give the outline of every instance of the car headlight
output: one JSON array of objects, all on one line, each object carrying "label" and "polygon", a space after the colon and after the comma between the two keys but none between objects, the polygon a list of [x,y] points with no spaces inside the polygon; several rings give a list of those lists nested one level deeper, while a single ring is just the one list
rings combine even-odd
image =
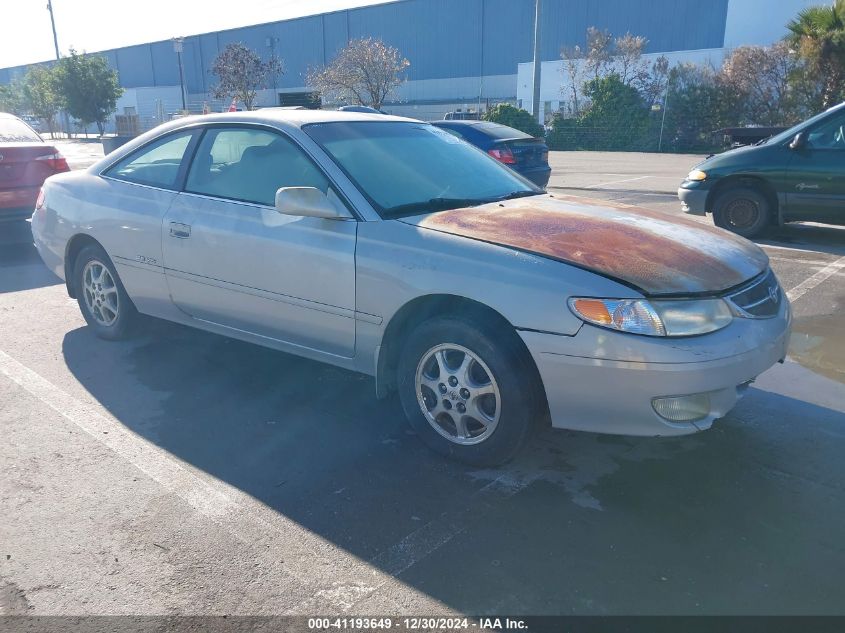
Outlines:
[{"label": "car headlight", "polygon": [[712,332],[725,327],[731,322],[733,315],[727,303],[721,299],[682,300],[609,299],[587,298],[571,298],[568,302],[570,308],[575,315],[588,323],[619,331],[650,336],[665,337],[688,336]]},{"label": "car headlight", "polygon": [[687,180],[692,181],[704,181],[707,177],[707,173],[701,170],[695,169],[688,173]]}]

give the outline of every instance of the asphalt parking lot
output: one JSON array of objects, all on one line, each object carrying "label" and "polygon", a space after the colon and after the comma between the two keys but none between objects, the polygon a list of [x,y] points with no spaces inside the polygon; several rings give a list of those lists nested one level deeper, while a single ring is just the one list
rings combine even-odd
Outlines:
[{"label": "asphalt parking lot", "polygon": [[[478,470],[447,461],[428,451],[407,428],[398,401],[377,402],[371,378],[150,318],[130,341],[111,344],[94,338],[61,282],[44,267],[30,243],[28,223],[0,224],[0,614],[590,614],[844,614],[845,516],[845,228],[814,225],[788,226],[759,241],[793,302],[795,319],[790,358],[759,377],[735,410],[706,433],[677,439],[631,438],[545,430],[516,461],[498,470]],[[551,192],[611,199],[680,214],[673,188],[699,157],[553,152]],[[64,150],[76,167],[90,160],[76,154],[70,143]]]}]

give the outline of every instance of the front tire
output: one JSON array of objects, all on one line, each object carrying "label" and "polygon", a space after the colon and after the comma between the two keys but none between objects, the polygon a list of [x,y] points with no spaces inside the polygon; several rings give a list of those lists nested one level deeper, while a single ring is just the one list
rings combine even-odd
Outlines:
[{"label": "front tire", "polygon": [[402,405],[410,424],[428,446],[442,454],[476,466],[494,466],[507,462],[515,456],[527,438],[539,408],[538,385],[535,372],[524,350],[519,349],[512,339],[490,327],[481,326],[455,317],[441,317],[424,322],[411,333],[399,360],[397,382]]},{"label": "front tire", "polygon": [[98,337],[108,340],[117,340],[126,338],[137,313],[131,300],[126,292],[108,255],[99,245],[91,244],[81,250],[74,264],[74,285],[76,297],[83,316]]},{"label": "front tire", "polygon": [[769,225],[771,209],[768,199],[759,190],[749,187],[734,187],[718,195],[713,208],[714,223],[718,226],[750,239],[760,234]]}]

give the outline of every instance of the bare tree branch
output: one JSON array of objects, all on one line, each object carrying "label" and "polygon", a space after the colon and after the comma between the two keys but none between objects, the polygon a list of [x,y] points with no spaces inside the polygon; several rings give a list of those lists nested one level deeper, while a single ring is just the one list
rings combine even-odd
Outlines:
[{"label": "bare tree branch", "polygon": [[307,84],[322,93],[323,97],[331,101],[350,101],[380,109],[388,97],[404,80],[404,72],[410,64],[396,48],[388,46],[379,39],[366,38],[351,41],[326,67],[309,70]]},{"label": "bare tree branch", "polygon": [[219,83],[210,90],[214,98],[233,98],[243,103],[246,110],[251,110],[258,90],[267,87],[268,81],[284,73],[282,60],[274,55],[265,61],[253,50],[240,43],[233,43],[226,46],[213,62],[212,71],[218,77]]}]

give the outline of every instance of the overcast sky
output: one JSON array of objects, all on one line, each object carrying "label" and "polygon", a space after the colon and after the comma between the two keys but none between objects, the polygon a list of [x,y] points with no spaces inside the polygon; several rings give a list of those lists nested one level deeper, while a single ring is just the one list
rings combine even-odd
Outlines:
[{"label": "overcast sky", "polygon": [[[95,51],[168,38],[178,35],[188,35],[320,13],[327,11],[382,3],[389,0],[52,0],[61,53],[65,54],[71,46],[80,51]],[[47,60],[55,57],[47,0],[0,0],[0,68]]]}]

